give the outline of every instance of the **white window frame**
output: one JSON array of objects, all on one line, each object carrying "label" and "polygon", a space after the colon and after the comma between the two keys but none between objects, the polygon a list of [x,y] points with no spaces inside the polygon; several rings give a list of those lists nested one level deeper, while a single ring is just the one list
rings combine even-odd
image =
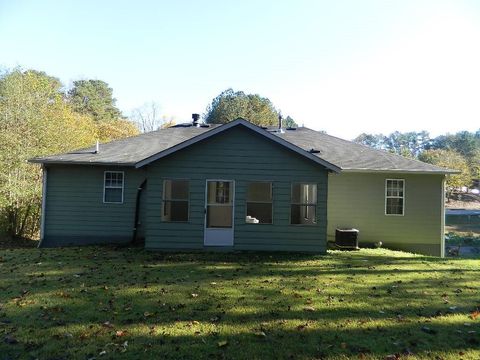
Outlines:
[{"label": "white window frame", "polygon": [[[125,179],[125,175],[124,171],[104,171],[103,186],[103,203],[106,204],[123,204],[124,202],[124,195]],[[121,187],[117,186],[107,186],[106,183],[106,175],[107,173],[111,173],[122,174],[122,187],[121,185],[122,193],[121,200],[122,201],[118,202],[105,201],[105,195],[106,191],[104,191],[108,188],[118,189]]]},{"label": "white window frame", "polygon": [[[161,209],[161,222],[166,223],[189,223],[190,219],[190,183],[190,179],[186,178],[163,178],[162,192]],[[170,220],[165,220],[163,219],[164,213],[164,203],[169,201],[170,202],[178,201],[176,202],[184,201],[182,202],[187,202],[187,220],[174,221]],[[165,192],[166,194],[165,188],[167,180],[168,181],[187,181],[188,183],[188,196],[186,200],[184,199],[178,199],[174,198],[170,199],[165,199]]]},{"label": "white window frame", "polygon": [[[245,198],[245,224],[250,225],[273,225],[274,223],[274,211],[273,204],[274,200],[273,198],[274,186],[274,182],[270,180],[250,180],[246,181],[247,186],[247,190]],[[269,223],[259,223],[257,224],[247,223],[246,220],[248,205],[248,203],[271,204],[271,213],[272,221]],[[248,186],[252,183],[269,183],[270,185],[270,192],[271,200],[270,202],[260,201],[248,201]]]},{"label": "white window frame", "polygon": [[[289,226],[317,226],[318,224],[317,218],[318,212],[318,187],[319,189],[318,183],[312,182],[291,182],[290,191],[290,222]],[[317,197],[314,204],[312,203],[294,203],[293,200],[293,186],[295,185],[315,185],[316,187],[316,191]],[[308,212],[308,207],[311,206],[315,206],[315,218],[313,223],[297,224],[292,224],[292,212],[291,205],[306,206],[307,208],[307,214]],[[308,194],[307,192],[307,196],[308,198]]]},{"label": "white window frame", "polygon": [[[405,179],[401,178],[394,178],[396,179],[391,178],[387,178],[386,180],[385,178],[385,186],[384,184],[385,190],[385,201],[384,212],[385,216],[404,216],[405,214],[406,197],[405,188]],[[402,213],[400,214],[388,214],[387,211],[387,199],[389,199],[390,198],[401,199],[403,200]],[[403,186],[402,187],[403,196],[387,196],[388,181],[402,181]]]}]

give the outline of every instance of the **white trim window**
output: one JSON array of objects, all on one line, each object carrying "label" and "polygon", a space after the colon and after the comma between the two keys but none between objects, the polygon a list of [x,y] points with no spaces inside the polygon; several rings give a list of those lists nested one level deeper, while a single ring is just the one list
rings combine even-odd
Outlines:
[{"label": "white trim window", "polygon": [[163,189],[162,221],[167,222],[188,222],[189,218],[189,181],[184,179],[165,179]]},{"label": "white trim window", "polygon": [[273,207],[272,186],[272,182],[261,181],[256,182],[249,182],[247,186],[246,213],[246,223],[251,224],[273,224]]},{"label": "white trim window", "polygon": [[122,204],[124,200],[124,171],[104,171],[104,183],[103,202],[106,203],[118,204]]},{"label": "white trim window", "polygon": [[385,184],[385,215],[404,216],[405,198],[405,179],[386,179]]},{"label": "white trim window", "polygon": [[316,216],[317,204],[317,184],[311,183],[293,183],[291,189],[291,225],[315,225],[317,222]]}]

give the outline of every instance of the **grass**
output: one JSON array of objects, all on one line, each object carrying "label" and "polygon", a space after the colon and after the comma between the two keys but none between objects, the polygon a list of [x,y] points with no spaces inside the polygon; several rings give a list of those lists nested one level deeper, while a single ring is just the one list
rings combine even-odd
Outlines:
[{"label": "grass", "polygon": [[330,252],[327,256],[310,255],[234,253],[188,253],[178,254],[147,252],[141,249],[121,249],[88,247],[50,250],[24,249],[0,250],[0,359],[140,359],[145,358],[178,359],[201,358],[240,359],[411,359],[480,359],[480,316],[475,312],[480,306],[480,260],[471,260],[430,258],[385,250],[364,250],[357,252]]}]

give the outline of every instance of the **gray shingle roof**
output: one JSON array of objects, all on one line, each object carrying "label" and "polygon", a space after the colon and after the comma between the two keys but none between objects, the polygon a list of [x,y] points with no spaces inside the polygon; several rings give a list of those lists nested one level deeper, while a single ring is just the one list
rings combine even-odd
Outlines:
[{"label": "gray shingle roof", "polygon": [[[451,173],[456,171],[442,168],[380,150],[373,149],[369,147],[335,137],[303,127],[299,127],[294,130],[286,130],[282,133],[271,129],[266,129],[254,126],[248,123],[248,127],[268,137],[272,134],[279,138],[279,142],[290,145],[308,157],[314,155],[335,171],[396,172]],[[246,120],[238,119],[226,126],[214,125],[203,127],[185,126],[181,125],[115,141],[100,145],[100,152],[95,154],[95,147],[88,148],[62,154],[31,159],[32,162],[41,163],[106,165],[135,166],[143,165],[151,160],[158,158],[158,154],[170,153],[180,146],[187,146],[197,139],[201,139],[212,134],[221,132],[222,128],[229,128],[237,125],[246,124]],[[312,153],[311,149],[317,150]]]}]

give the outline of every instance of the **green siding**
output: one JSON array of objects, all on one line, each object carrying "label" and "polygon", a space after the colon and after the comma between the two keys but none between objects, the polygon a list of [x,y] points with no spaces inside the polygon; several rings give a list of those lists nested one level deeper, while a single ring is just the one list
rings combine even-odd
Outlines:
[{"label": "green siding", "polygon": [[[45,228],[44,238],[41,245],[43,247],[99,243],[119,243],[128,241],[132,238],[135,209],[136,195],[138,187],[145,177],[145,171],[126,168],[111,168],[92,166],[80,166],[48,166],[46,201]],[[125,171],[124,204],[103,204],[103,189],[104,173],[106,171]]]},{"label": "green siding", "polygon": [[[234,250],[280,250],[325,252],[326,243],[326,217],[327,171],[320,166],[245,128],[234,128],[217,137],[213,137],[189,147],[149,165],[148,174],[147,222],[146,231],[146,247],[152,249],[203,249],[204,235],[205,179],[222,179],[235,181]],[[164,178],[190,179],[190,216],[188,223],[170,223],[161,221],[162,187]],[[318,184],[317,225],[311,226],[290,225],[290,188],[292,182],[313,182]],[[273,224],[245,224],[245,216],[246,188],[248,181],[273,181]]]},{"label": "green siding", "polygon": [[[442,188],[443,175],[403,174],[382,174],[343,173],[329,175],[328,199],[329,203],[328,212],[328,241],[334,241],[336,227],[352,227],[360,230],[359,237],[361,243],[382,241],[385,247],[439,256],[441,251],[443,232],[443,215]],[[386,178],[395,179],[405,179],[405,207],[404,216],[385,216],[385,182]]]}]

